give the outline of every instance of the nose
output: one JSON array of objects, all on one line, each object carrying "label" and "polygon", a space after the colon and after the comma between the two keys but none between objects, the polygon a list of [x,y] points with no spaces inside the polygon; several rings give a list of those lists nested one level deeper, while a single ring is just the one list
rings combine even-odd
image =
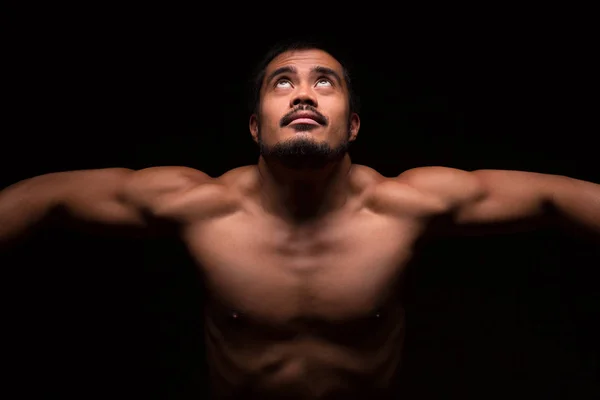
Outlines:
[{"label": "nose", "polygon": [[308,85],[302,85],[295,91],[291,99],[290,106],[293,107],[300,105],[309,105],[314,107],[318,106],[317,98],[315,94]]}]

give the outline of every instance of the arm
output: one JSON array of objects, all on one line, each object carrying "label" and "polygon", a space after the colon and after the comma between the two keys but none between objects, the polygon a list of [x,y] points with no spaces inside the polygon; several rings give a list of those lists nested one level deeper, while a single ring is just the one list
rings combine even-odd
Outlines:
[{"label": "arm", "polygon": [[0,191],[0,247],[23,238],[41,224],[50,220],[77,224],[81,226],[101,228],[115,228],[119,230],[151,231],[160,218],[160,204],[190,188],[208,180],[208,176],[196,170],[180,167],[159,167],[137,171],[116,168],[52,173],[35,177],[18,182]]},{"label": "arm", "polygon": [[445,206],[446,215],[450,223],[446,226],[458,231],[468,228],[491,228],[496,229],[537,227],[540,223],[561,221],[600,236],[600,185],[594,183],[562,176],[518,171],[482,170],[471,172],[439,167],[425,167],[404,172],[399,178],[420,191],[439,198]]}]

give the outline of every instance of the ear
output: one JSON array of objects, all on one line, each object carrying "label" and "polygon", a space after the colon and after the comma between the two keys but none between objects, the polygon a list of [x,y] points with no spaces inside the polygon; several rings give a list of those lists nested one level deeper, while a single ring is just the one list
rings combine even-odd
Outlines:
[{"label": "ear", "polygon": [[251,135],[255,143],[259,143],[258,142],[259,123],[256,114],[252,114],[250,117],[249,123],[249,127]]},{"label": "ear", "polygon": [[358,134],[360,127],[360,119],[357,113],[352,113],[350,117],[349,130],[349,141],[352,141],[351,142],[355,140]]}]

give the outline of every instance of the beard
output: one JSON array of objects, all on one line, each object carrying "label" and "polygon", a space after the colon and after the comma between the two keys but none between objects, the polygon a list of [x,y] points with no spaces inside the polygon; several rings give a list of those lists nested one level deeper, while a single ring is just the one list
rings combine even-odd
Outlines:
[{"label": "beard", "polygon": [[309,137],[302,135],[279,142],[271,146],[266,145],[262,140],[259,131],[258,138],[258,143],[261,155],[266,161],[273,160],[291,169],[320,169],[331,163],[341,160],[348,151],[350,143],[347,137],[335,147],[330,146],[329,143],[317,141]]}]

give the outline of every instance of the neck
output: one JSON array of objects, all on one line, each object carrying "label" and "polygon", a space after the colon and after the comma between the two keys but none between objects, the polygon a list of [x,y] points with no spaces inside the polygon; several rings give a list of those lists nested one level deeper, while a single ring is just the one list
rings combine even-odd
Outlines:
[{"label": "neck", "polygon": [[349,173],[352,166],[349,155],[347,154],[338,161],[333,162],[320,169],[290,169],[276,162],[266,160],[261,156],[258,163],[258,169],[260,177],[262,202],[264,207],[269,211],[289,221],[299,222],[317,219],[340,208],[345,204],[349,190]]}]

